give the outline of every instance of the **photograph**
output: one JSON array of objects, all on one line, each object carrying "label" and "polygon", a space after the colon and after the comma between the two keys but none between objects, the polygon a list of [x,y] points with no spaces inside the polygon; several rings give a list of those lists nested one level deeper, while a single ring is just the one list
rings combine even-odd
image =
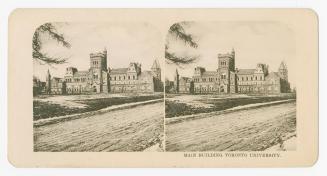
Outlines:
[{"label": "photograph", "polygon": [[147,23],[137,22],[99,22],[95,23],[59,22],[50,22],[41,25],[36,29],[31,42],[33,47],[32,55],[33,59],[33,124],[34,152],[140,152],[144,151],[157,152],[163,151],[164,101],[162,74],[161,68],[164,63],[161,50],[162,44],[160,31]]},{"label": "photograph", "polygon": [[231,22],[225,21],[210,22],[200,21],[183,21],[174,24],[170,27],[166,38],[165,57],[165,68],[166,72],[165,79],[165,125],[166,151],[174,152],[225,151],[292,151],[296,150],[297,135],[296,130],[296,96],[295,73],[296,55],[294,33],[288,26],[282,23],[270,21],[235,21]]},{"label": "photograph", "polygon": [[164,168],[279,167],[308,167],[314,165],[319,155],[318,90],[318,50],[318,17],[311,9],[168,9],[43,9],[16,9],[9,20],[8,35],[8,160],[15,167],[26,167],[127,168]]}]

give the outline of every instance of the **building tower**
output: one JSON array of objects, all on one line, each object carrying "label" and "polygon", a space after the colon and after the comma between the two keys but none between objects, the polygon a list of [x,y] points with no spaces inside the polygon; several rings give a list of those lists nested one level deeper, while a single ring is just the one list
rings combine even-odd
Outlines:
[{"label": "building tower", "polygon": [[46,92],[47,94],[51,94],[51,75],[49,70],[48,68],[46,79]]},{"label": "building tower", "polygon": [[161,81],[161,69],[159,64],[157,60],[154,60],[153,64],[151,68],[152,72],[157,80]]},{"label": "building tower", "polygon": [[90,56],[90,65],[91,69],[98,69],[103,71],[107,71],[107,51],[105,47],[104,51],[95,53],[91,53]]},{"label": "building tower", "polygon": [[107,51],[105,48],[104,51],[90,54],[90,69],[91,77],[90,77],[92,81],[91,84],[91,90],[94,92],[100,93],[101,92],[108,92],[109,88],[109,84],[108,81],[109,76],[107,72],[108,71],[107,66]]},{"label": "building tower", "polygon": [[235,65],[235,51],[233,47],[231,53],[234,58],[234,67]]},{"label": "building tower", "polygon": [[278,70],[278,73],[281,79],[281,92],[284,93],[289,92],[290,90],[290,85],[288,81],[288,70],[286,64],[285,65],[284,61],[282,61]]},{"label": "building tower", "polygon": [[279,76],[286,81],[288,81],[288,72],[286,64],[285,65],[284,61],[282,61],[279,68],[278,73],[279,71]]},{"label": "building tower", "polygon": [[179,74],[177,69],[176,69],[174,82],[175,88],[176,93],[179,93]]},{"label": "building tower", "polygon": [[235,72],[235,52],[233,48],[231,52],[231,53],[222,54],[218,54],[218,70],[220,82],[219,91],[221,93],[229,93],[230,91],[230,72]]}]

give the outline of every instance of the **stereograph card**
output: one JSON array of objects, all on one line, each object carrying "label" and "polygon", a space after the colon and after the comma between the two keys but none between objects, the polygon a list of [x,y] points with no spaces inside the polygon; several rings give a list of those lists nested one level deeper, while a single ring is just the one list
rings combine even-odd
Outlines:
[{"label": "stereograph card", "polygon": [[311,166],[318,160],[318,17],[311,9],[17,9],[9,17],[9,76],[8,81],[9,113],[8,160],[16,167],[298,167]]}]

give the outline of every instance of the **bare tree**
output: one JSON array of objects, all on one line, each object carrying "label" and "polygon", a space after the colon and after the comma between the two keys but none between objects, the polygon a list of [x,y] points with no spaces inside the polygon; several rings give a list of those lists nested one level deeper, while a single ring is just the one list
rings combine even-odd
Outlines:
[{"label": "bare tree", "polygon": [[[176,40],[178,40],[182,41],[187,45],[193,48],[197,48],[199,46],[198,45],[194,40],[192,35],[186,33],[184,28],[183,25],[187,25],[190,23],[184,22],[180,23],[176,23],[171,26],[168,32],[168,35],[173,36],[174,36]],[[170,64],[175,64],[180,66],[182,65],[189,64],[195,62],[198,58],[198,56],[177,56],[176,54],[169,51],[169,41],[167,41],[167,43],[165,47],[165,54],[166,62]]]},{"label": "bare tree", "polygon": [[66,63],[66,62],[68,58],[65,58],[48,56],[48,54],[41,51],[43,43],[42,42],[41,35],[44,34],[48,35],[50,37],[55,40],[61,45],[67,48],[71,47],[70,43],[64,38],[63,34],[59,34],[56,29],[54,25],[51,23],[45,23],[36,29],[35,33],[34,33],[32,46],[33,48],[33,59],[35,59],[41,63],[50,64],[48,65],[57,64],[61,64]]}]

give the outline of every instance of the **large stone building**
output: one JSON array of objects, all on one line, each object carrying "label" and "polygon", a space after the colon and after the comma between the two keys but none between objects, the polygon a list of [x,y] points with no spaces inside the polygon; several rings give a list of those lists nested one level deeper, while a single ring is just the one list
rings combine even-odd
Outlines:
[{"label": "large stone building", "polygon": [[290,85],[288,81],[288,71],[285,63],[283,61],[280,65],[278,72],[268,72],[268,65],[260,63],[257,65],[255,69],[235,69],[235,52],[233,48],[232,52],[224,54],[218,54],[218,67],[216,71],[208,71],[203,67],[195,67],[193,76],[188,78],[180,76],[177,70],[175,76],[174,80],[175,92],[180,93],[199,93],[197,94],[206,93],[246,93],[244,94],[253,93],[284,93],[290,91]]},{"label": "large stone building", "polygon": [[76,94],[99,93],[146,93],[163,91],[163,84],[161,81],[161,69],[159,63],[155,59],[150,71],[141,71],[141,64],[137,63],[130,63],[128,67],[124,68],[112,68],[114,69],[107,68],[107,52],[105,49],[104,51],[90,54],[90,68],[84,71],[80,71],[74,67],[70,67],[66,68],[66,72],[64,78],[52,77],[48,69],[46,80],[45,89],[44,93],[49,94]]},{"label": "large stone building", "polygon": [[158,62],[155,60],[151,68],[151,71],[142,71],[141,68],[141,64],[139,63],[130,63],[128,67],[126,68],[121,68],[111,69],[109,73],[111,78],[110,83],[111,92],[117,93],[130,92],[149,92],[162,91],[163,84],[161,82],[161,69]]}]

